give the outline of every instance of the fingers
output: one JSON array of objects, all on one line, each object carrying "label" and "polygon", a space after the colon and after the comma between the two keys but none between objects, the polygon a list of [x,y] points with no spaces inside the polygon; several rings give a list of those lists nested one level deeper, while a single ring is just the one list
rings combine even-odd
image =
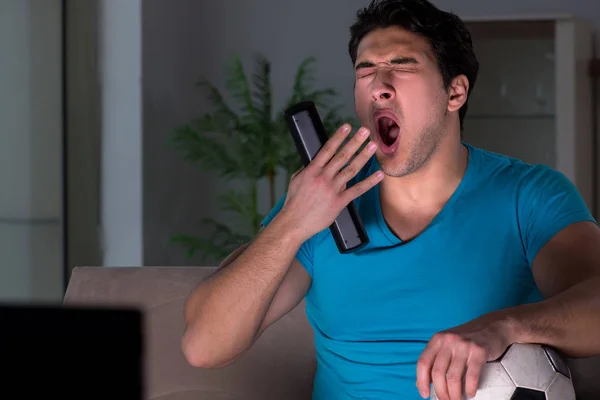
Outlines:
[{"label": "fingers", "polygon": [[365,179],[355,184],[351,187],[347,189],[343,192],[344,204],[348,204],[349,203],[360,196],[365,193],[380,182],[384,178],[384,174],[380,169]]},{"label": "fingers", "polygon": [[467,371],[465,377],[465,392],[469,398],[475,397],[479,384],[479,380],[481,372],[486,362],[485,352],[481,351],[473,351],[470,355],[467,362]]},{"label": "fingers", "polygon": [[446,383],[447,373],[449,367],[452,359],[452,350],[448,347],[443,347],[436,355],[431,371],[431,378],[437,395],[440,400],[449,400],[448,388]]},{"label": "fingers", "polygon": [[446,377],[448,393],[450,400],[462,400],[463,386],[463,379],[468,357],[468,349],[459,349],[453,353],[452,358]]},{"label": "fingers", "polygon": [[334,178],[336,187],[343,189],[350,180],[355,177],[360,170],[368,161],[376,151],[377,145],[373,142],[371,142],[354,158],[350,164],[349,164]]},{"label": "fingers", "polygon": [[349,134],[351,130],[350,124],[343,124],[334,134],[323,146],[312,161],[311,164],[315,165],[319,167],[323,167],[328,164],[338,149],[345,139]]},{"label": "fingers", "polygon": [[480,374],[487,360],[486,350],[472,342],[463,339],[453,334],[436,334],[427,345],[417,363],[417,387],[422,397],[427,399],[430,395],[430,385],[433,384],[438,400],[462,400],[464,395],[470,398],[476,395],[479,385]]},{"label": "fingers", "polygon": [[430,395],[431,373],[432,367],[436,357],[436,354],[440,347],[440,342],[436,341],[434,337],[428,344],[422,353],[417,363],[417,388],[422,398],[428,398]]},{"label": "fingers", "polygon": [[369,136],[369,130],[363,126],[337,153],[331,160],[326,167],[325,174],[332,178],[339,173],[340,170],[349,162]]}]

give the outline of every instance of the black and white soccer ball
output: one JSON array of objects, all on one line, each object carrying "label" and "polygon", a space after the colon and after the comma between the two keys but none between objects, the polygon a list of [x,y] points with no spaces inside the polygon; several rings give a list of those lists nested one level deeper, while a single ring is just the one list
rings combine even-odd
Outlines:
[{"label": "black and white soccer ball", "polygon": [[[575,393],[570,370],[564,358],[559,355],[553,348],[544,345],[515,343],[511,345],[503,355],[496,360],[486,363],[482,370],[476,395],[472,400],[575,400]],[[438,400],[433,385],[430,400]],[[467,395],[462,398],[468,400]]]}]

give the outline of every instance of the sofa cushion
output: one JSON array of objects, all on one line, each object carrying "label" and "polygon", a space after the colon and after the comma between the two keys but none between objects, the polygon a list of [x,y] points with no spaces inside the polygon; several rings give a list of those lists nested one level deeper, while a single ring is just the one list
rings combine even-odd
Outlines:
[{"label": "sofa cushion", "polygon": [[180,342],[184,328],[183,311],[186,298],[195,287],[215,269],[211,267],[128,267],[123,268],[91,267],[79,267],[74,269],[64,298],[64,304],[103,305],[140,308],[144,311],[146,328],[145,359],[145,398],[155,400],[197,400],[310,399],[315,362],[312,331],[304,314],[304,302],[267,330],[247,353],[229,366],[211,370],[192,367],[187,362],[181,350]]}]

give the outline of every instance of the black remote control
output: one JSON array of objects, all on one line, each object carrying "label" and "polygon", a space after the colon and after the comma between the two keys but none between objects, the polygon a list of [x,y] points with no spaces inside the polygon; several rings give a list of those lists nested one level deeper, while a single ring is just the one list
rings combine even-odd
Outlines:
[{"label": "black remote control", "polygon": [[[285,110],[284,116],[289,129],[304,166],[306,166],[313,160],[328,138],[314,102],[306,101],[296,104]],[[354,202],[351,202],[340,214],[330,227],[330,229],[340,253],[347,253],[356,250],[369,242],[368,237],[358,213]]]}]

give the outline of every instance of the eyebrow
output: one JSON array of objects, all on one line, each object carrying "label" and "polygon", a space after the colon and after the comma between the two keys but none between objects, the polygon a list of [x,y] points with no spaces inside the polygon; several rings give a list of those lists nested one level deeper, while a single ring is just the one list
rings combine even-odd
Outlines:
[{"label": "eyebrow", "polygon": [[[393,59],[389,62],[392,64],[399,65],[414,64],[418,64],[418,62],[415,58],[411,57],[398,57]],[[357,70],[364,68],[370,68],[375,66],[376,65],[372,62],[366,61],[361,61],[363,62],[358,63],[355,68]]]}]

